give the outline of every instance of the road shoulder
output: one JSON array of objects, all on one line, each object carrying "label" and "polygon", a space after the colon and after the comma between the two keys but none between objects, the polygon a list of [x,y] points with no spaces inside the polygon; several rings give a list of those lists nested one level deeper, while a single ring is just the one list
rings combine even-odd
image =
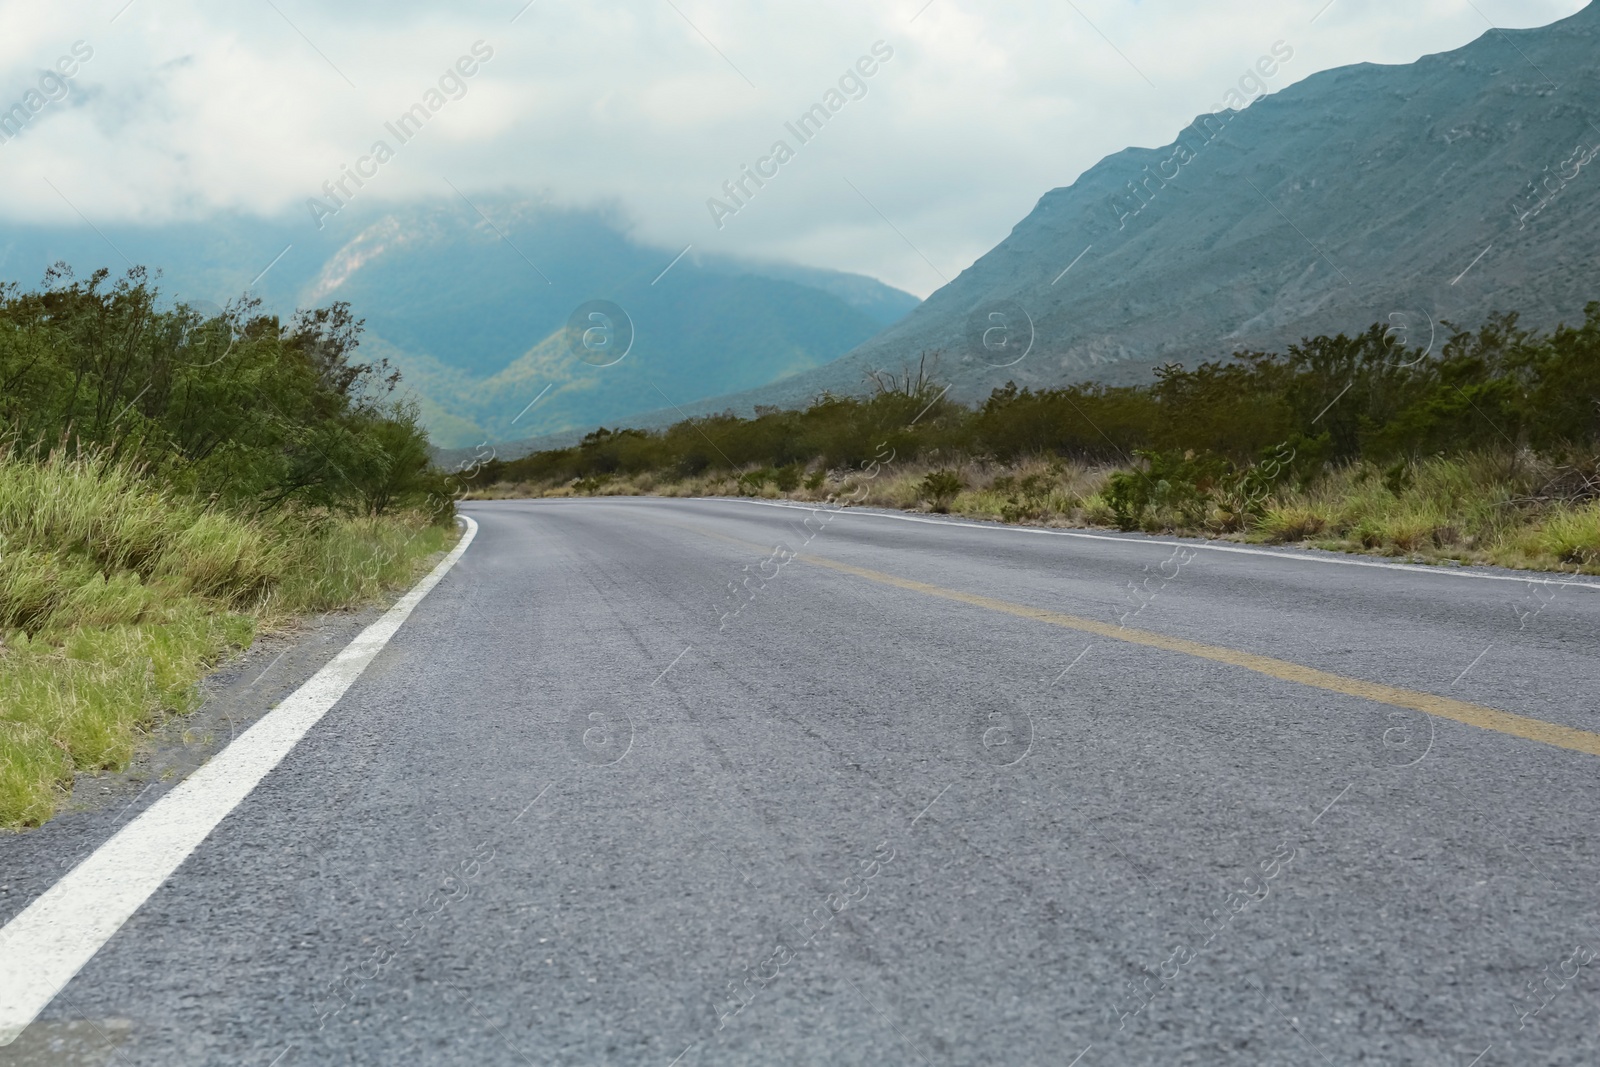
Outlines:
[{"label": "road shoulder", "polygon": [[389,608],[387,602],[350,612],[332,613],[300,620],[288,633],[262,635],[250,649],[230,659],[201,680],[202,703],[192,714],[168,718],[142,739],[137,753],[124,772],[77,775],[70,798],[52,819],[39,828],[0,834],[0,926],[4,924],[133,819],[204,764],[311,677]]}]

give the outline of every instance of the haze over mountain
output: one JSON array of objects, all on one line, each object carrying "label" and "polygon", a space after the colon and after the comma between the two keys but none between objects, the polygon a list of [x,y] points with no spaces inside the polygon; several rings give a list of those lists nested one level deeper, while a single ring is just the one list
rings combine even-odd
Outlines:
[{"label": "haze over mountain", "polygon": [[[81,278],[102,265],[119,272],[134,262],[160,269],[168,297],[225,304],[248,288],[276,313],[346,299],[368,324],[361,351],[366,359],[387,358],[401,370],[436,445],[461,447],[518,435],[519,424],[546,431],[588,428],[644,409],[759,386],[829,362],[905,314],[917,298],[862,276],[790,265],[758,263],[650,247],[630,239],[625,222],[605,211],[553,207],[523,199],[476,198],[337,217],[320,234],[302,219],[262,220],[242,216],[155,227],[14,228],[0,247],[0,278],[34,285],[46,264],[65,259]],[[578,306],[601,298],[625,309],[625,318],[606,321],[620,345],[631,325],[632,343],[617,363],[605,351],[574,353],[564,326]]]},{"label": "haze over mountain", "polygon": [[[1530,326],[1580,320],[1585,302],[1600,298],[1600,68],[1600,3],[1536,30],[1492,30],[1465,47],[1401,65],[1360,64],[1324,71],[1236,110],[1226,96],[1164,147],[1127,149],[1097,163],[1069,186],[1048,191],[1006,239],[904,318],[837,361],[764,388],[683,408],[694,413],[805,403],[822,390],[859,392],[868,369],[898,366],[923,351],[940,351],[942,375],[958,400],[977,401],[1008,380],[1036,388],[1084,380],[1147,381],[1153,365],[1173,359],[1187,364],[1385,321],[1415,345],[1445,335],[1444,320],[1471,327],[1496,310],[1518,310]],[[1287,63],[1281,48],[1236,88],[1242,98]],[[668,409],[629,420],[647,426],[681,417]],[[984,350],[980,335],[991,326],[990,343],[1011,340],[1009,349]]]}]

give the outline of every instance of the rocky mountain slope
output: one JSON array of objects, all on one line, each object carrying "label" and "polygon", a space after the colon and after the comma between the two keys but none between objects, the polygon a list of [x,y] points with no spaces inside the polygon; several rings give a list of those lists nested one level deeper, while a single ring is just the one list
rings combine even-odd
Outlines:
[{"label": "rocky mountain slope", "polygon": [[[860,391],[865,373],[937,349],[954,397],[975,401],[1006,381],[1043,387],[1082,380],[1147,381],[1152,365],[1168,360],[1191,363],[1385,321],[1415,345],[1444,334],[1444,320],[1474,326],[1495,310],[1519,310],[1532,325],[1581,320],[1584,303],[1600,297],[1600,2],[1561,22],[1531,30],[1492,30],[1465,47],[1395,67],[1362,64],[1321,72],[1239,109],[1203,115],[1165,147],[1128,149],[1102,160],[1069,186],[1047,192],[1005,240],[902,320],[832,364],[765,388],[687,408],[697,412],[804,403],[821,390]],[[632,422],[647,425],[678,416],[659,410]]]}]

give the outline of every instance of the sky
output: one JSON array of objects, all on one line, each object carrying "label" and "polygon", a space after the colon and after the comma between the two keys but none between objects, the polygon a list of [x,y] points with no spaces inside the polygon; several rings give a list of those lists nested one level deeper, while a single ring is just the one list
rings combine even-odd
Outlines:
[{"label": "sky", "polygon": [[[618,211],[648,243],[860,272],[925,297],[1001,240],[1049,188],[1067,185],[1101,158],[1131,145],[1163,146],[1196,114],[1214,109],[1263,56],[1293,52],[1263,83],[1275,92],[1317,71],[1357,62],[1400,63],[1463,45],[1491,29],[1540,26],[1579,11],[1587,0],[654,0],[455,0],[451,4],[382,0],[231,0],[227,5],[176,0],[0,0],[0,115],[21,104],[28,121],[0,145],[0,219],[61,224],[193,221],[233,212],[300,220],[312,230],[342,207],[509,193]],[[788,128],[817,104],[828,113],[821,130]],[[412,126],[390,130],[413,107]]]}]

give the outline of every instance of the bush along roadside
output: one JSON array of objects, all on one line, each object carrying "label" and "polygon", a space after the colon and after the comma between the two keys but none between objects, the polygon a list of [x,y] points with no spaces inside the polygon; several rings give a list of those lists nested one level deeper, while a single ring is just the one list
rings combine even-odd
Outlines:
[{"label": "bush along roadside", "polygon": [[689,420],[656,432],[600,429],[570,448],[485,464],[472,481],[474,495],[735,495],[817,500],[853,489],[869,441],[887,440],[899,459],[868,485],[861,503],[990,519],[1222,537],[1439,560],[1600,573],[1600,302],[1587,307],[1584,325],[1541,334],[1520,329],[1515,315],[1498,315],[1477,331],[1455,330],[1438,352],[1409,348],[1381,324],[1359,335],[1309,338],[1281,353],[1241,352],[1229,361],[1160,366],[1148,387],[1085,384],[1038,392],[1006,384],[975,409],[954,403],[926,370],[870,377],[873,395],[857,398],[824,395],[803,411],[758,410],[755,417],[718,416]]},{"label": "bush along roadside", "polygon": [[353,361],[362,325],[343,304],[298,314],[285,326],[245,303],[209,319],[182,305],[165,311],[141,269],[110,285],[104,271],[79,284],[59,265],[39,293],[0,288],[0,824],[16,829],[45,822],[67,796],[76,775],[125,768],[148,728],[196,706],[202,674],[263,630],[288,627],[297,615],[356,607],[412,582],[454,537],[452,519],[461,481],[433,468],[415,412],[391,398],[399,377],[383,366]]}]

